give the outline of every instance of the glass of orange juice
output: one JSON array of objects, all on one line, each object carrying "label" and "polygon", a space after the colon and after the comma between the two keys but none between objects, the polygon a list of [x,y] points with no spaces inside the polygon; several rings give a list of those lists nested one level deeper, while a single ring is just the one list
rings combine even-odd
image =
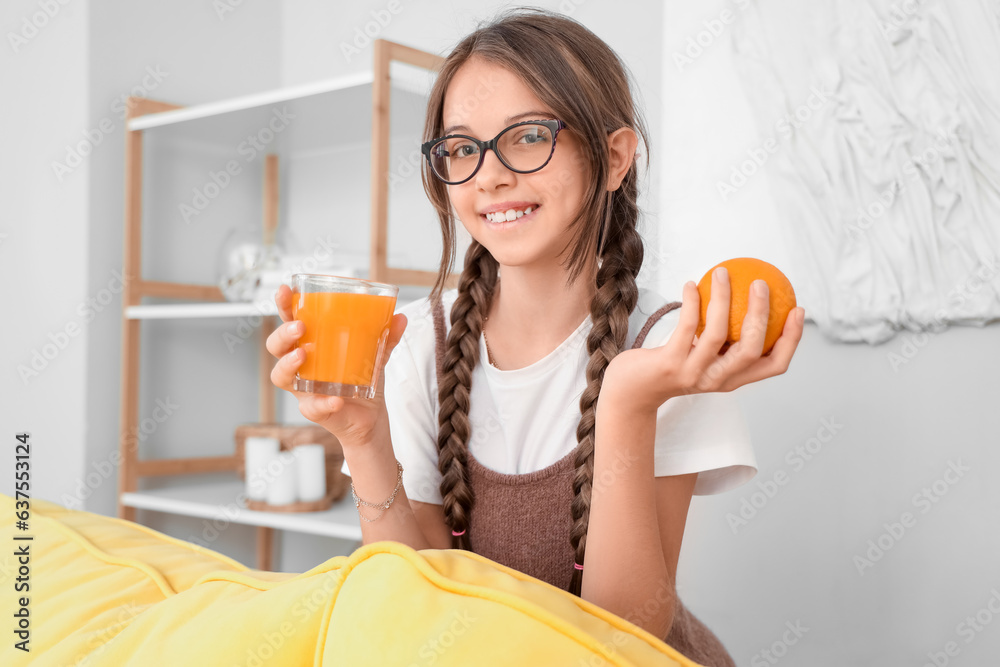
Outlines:
[{"label": "glass of orange juice", "polygon": [[292,384],[294,390],[344,397],[373,399],[375,395],[378,378],[376,373],[381,364],[398,293],[398,286],[361,279],[327,275],[298,273],[292,276],[292,318],[303,322],[304,330],[295,347],[304,349],[305,355]]}]

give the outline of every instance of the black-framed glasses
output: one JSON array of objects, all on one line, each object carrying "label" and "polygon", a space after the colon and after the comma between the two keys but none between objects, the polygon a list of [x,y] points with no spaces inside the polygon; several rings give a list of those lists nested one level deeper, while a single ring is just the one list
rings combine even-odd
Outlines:
[{"label": "black-framed glasses", "polygon": [[502,164],[515,173],[531,173],[542,169],[550,160],[554,152],[558,132],[567,126],[562,120],[551,119],[523,121],[504,128],[495,138],[484,142],[468,135],[452,134],[423,143],[421,149],[435,177],[449,185],[465,183],[477,173],[483,162],[486,150],[492,149]]}]

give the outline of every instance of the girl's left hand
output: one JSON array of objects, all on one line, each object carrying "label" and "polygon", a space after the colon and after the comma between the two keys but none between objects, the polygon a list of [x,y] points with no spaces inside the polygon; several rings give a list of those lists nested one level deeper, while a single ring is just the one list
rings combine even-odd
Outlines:
[{"label": "girl's left hand", "polygon": [[669,398],[686,394],[731,391],[743,385],[781,374],[786,371],[803,332],[804,309],[798,307],[789,312],[781,335],[767,356],[761,356],[769,311],[769,301],[766,289],[764,295],[750,294],[748,311],[744,320],[739,341],[730,345],[726,352],[720,356],[719,351],[726,340],[730,307],[730,287],[728,275],[721,279],[713,274],[712,297],[707,308],[706,325],[700,337],[695,335],[700,316],[700,297],[696,284],[690,281],[684,285],[678,325],[664,345],[654,348],[639,348],[622,351],[606,367],[601,393],[601,400],[609,393],[615,402],[654,411]]}]

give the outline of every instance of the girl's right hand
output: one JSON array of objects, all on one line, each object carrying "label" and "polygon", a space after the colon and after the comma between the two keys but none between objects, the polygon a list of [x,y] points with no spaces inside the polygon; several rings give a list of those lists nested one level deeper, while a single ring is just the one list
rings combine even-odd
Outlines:
[{"label": "girl's right hand", "polygon": [[[337,437],[345,446],[360,445],[370,442],[381,429],[388,435],[388,424],[384,398],[384,367],[405,329],[408,320],[401,313],[393,316],[382,362],[377,374],[378,379],[375,398],[371,400],[360,398],[344,398],[298,391],[292,388],[292,382],[299,367],[304,359],[304,351],[295,348],[295,343],[303,333],[304,323],[299,320],[292,320],[291,309],[292,292],[289,286],[282,284],[275,295],[275,302],[283,323],[273,331],[266,341],[266,349],[278,359],[271,373],[271,380],[274,385],[295,395],[299,402],[299,410],[307,419],[321,426]],[[297,326],[299,331],[292,330]]]}]

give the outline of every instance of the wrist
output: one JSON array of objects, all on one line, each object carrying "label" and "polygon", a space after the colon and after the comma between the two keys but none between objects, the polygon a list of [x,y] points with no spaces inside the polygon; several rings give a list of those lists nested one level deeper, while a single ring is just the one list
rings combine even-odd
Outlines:
[{"label": "wrist", "polygon": [[381,452],[385,450],[392,451],[388,425],[380,421],[375,423],[370,430],[362,434],[346,434],[339,438],[345,457],[349,460],[365,453]]},{"label": "wrist", "polygon": [[398,461],[390,441],[386,438],[385,440],[374,440],[367,444],[341,444],[344,458],[351,473],[352,483],[362,482],[357,493],[367,500],[373,500],[368,496],[378,496],[374,501],[383,500],[391,490],[396,477]]},{"label": "wrist", "polygon": [[350,449],[355,450],[368,449],[389,443],[389,426],[387,412],[382,407],[380,414],[376,414],[373,419],[362,428],[360,424],[352,425],[336,434],[344,450]]},{"label": "wrist", "polygon": [[657,410],[663,401],[656,402],[653,398],[646,395],[641,389],[637,390],[634,384],[630,385],[626,378],[616,370],[613,359],[605,371],[597,406],[597,413],[606,412],[612,412],[619,415],[641,418],[651,416],[655,417]]}]

